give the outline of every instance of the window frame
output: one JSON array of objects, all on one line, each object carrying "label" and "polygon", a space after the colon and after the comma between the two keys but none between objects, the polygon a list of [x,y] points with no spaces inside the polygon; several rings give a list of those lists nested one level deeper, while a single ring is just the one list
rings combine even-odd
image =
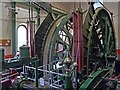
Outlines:
[{"label": "window frame", "polygon": [[19,43],[18,38],[18,31],[21,26],[25,28],[26,32],[26,45],[28,45],[28,31],[27,24],[26,23],[22,23],[18,25],[17,28],[17,45],[16,43],[17,47],[16,46],[18,52],[19,51],[18,47],[19,49],[18,45],[18,41]]}]

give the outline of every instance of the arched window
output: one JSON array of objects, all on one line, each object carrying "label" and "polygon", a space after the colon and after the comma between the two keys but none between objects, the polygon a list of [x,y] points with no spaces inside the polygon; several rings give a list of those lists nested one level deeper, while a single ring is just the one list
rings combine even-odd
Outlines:
[{"label": "arched window", "polygon": [[26,25],[22,24],[24,25],[19,25],[17,29],[18,38],[17,49],[19,52],[19,47],[23,45],[27,45],[27,30]]}]

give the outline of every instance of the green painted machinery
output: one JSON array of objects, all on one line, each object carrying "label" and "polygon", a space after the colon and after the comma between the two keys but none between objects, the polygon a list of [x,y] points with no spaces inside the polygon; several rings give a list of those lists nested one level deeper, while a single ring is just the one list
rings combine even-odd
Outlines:
[{"label": "green painted machinery", "polygon": [[[117,86],[116,90],[120,87],[119,82],[114,79],[112,81],[111,78],[114,74],[114,69],[116,60],[116,56],[115,49],[116,49],[115,45],[114,27],[112,18],[112,14],[105,9],[104,7],[99,7],[101,8],[94,9],[92,1],[89,5],[89,8],[86,13],[86,16],[83,22],[79,23],[82,25],[82,34],[81,34],[83,38],[83,48],[79,48],[84,50],[84,67],[81,71],[77,72],[76,68],[79,64],[78,61],[73,59],[72,55],[73,45],[74,45],[73,40],[74,30],[73,25],[73,12],[71,13],[57,13],[48,11],[49,9],[50,8],[43,8],[48,12],[50,12],[48,14],[40,26],[39,26],[35,36],[36,44],[35,42],[36,48],[36,53],[38,57],[39,61],[36,61],[36,58],[30,58],[29,47],[24,46],[20,47],[20,59],[17,60],[19,61],[8,63],[2,63],[4,64],[3,68],[16,67],[14,66],[30,64],[30,62],[32,62],[36,65],[26,66],[30,68],[28,69],[34,69],[35,75],[32,70],[31,71],[35,78],[36,87],[39,87],[38,80],[41,76],[45,78],[45,80],[49,80],[53,78],[54,75],[55,79],[51,80],[50,84],[48,85],[52,86],[52,84],[56,81],[60,81],[59,86],[63,84],[62,89],[68,90],[69,89],[74,90],[72,89],[81,90],[106,90],[106,88],[108,88],[107,90],[115,89]],[[57,72],[59,68],[55,68],[57,67],[56,63],[53,63],[55,60],[58,64],[60,61],[60,66],[64,67]],[[16,82],[15,84],[16,88],[18,87],[22,87],[25,85],[21,84],[21,79],[20,82]],[[44,3],[40,4],[41,3],[33,3],[33,4],[38,6],[39,7],[40,5],[44,5]],[[81,10],[80,13],[82,17],[84,14]],[[78,14],[79,11],[75,11],[74,14]],[[78,52],[77,48],[75,52]],[[55,75],[57,73],[59,76]],[[39,77],[39,73],[41,74]],[[50,10],[52,11],[51,7]],[[49,6],[51,6],[50,3]],[[44,73],[47,72],[47,74]],[[26,82],[28,81],[27,79]]]},{"label": "green painted machinery", "polygon": [[[82,36],[83,34],[84,48],[84,69],[79,72],[78,71],[76,77],[77,84],[77,88],[79,88],[79,90],[82,90],[84,87],[84,90],[90,90],[95,89],[99,87],[103,81],[102,77],[103,78],[108,78],[113,75],[114,69],[114,64],[116,60],[115,45],[114,27],[112,18],[112,14],[109,12],[103,7],[98,8],[95,10],[93,6],[93,3],[90,3],[89,9],[87,11],[86,17],[84,21],[85,22],[80,23],[83,24],[83,30]],[[56,60],[65,60],[66,56],[66,51],[69,47],[70,53],[72,56],[72,51],[73,41],[72,43],[73,37],[73,32],[74,32],[73,28],[72,13],[68,13],[70,14],[62,14],[55,17],[57,18],[53,18],[53,16],[49,14],[48,15],[39,28],[36,34],[36,43],[37,53],[38,57],[42,60],[41,64],[44,65],[48,64]],[[55,64],[53,64],[49,69],[49,70],[53,70],[53,68]],[[69,77],[68,76],[69,80],[66,78],[67,82],[68,81],[72,78],[72,75],[71,78]],[[43,33],[40,33],[41,29]],[[77,12],[78,11],[74,12],[77,13]]]},{"label": "green painted machinery", "polygon": [[24,45],[20,47],[20,58],[30,58],[30,47],[26,46],[24,46]]},{"label": "green painted machinery", "polygon": [[4,61],[4,49],[2,48],[0,48],[0,60]]}]

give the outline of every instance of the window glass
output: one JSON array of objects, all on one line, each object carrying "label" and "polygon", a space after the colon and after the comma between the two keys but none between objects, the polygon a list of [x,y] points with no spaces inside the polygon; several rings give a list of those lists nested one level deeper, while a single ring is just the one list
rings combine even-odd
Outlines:
[{"label": "window glass", "polygon": [[17,50],[19,51],[19,47],[23,45],[26,45],[27,43],[27,31],[25,26],[21,25],[18,27],[18,46]]}]

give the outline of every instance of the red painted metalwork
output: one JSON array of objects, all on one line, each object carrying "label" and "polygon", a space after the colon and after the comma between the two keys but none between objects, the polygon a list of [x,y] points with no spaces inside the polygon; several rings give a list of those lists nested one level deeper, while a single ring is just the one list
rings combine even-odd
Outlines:
[{"label": "red painted metalwork", "polygon": [[78,71],[80,71],[84,69],[84,46],[82,45],[84,45],[83,41],[84,43],[83,38],[82,25],[82,16],[80,12],[80,10],[78,10],[77,17],[77,26],[78,26],[77,30],[78,34],[77,32],[78,36],[77,34],[78,38]]},{"label": "red painted metalwork", "polygon": [[73,48],[72,52],[73,50],[72,54],[74,61],[78,62],[77,61],[77,58],[76,60],[77,56],[76,58],[77,54],[77,40],[76,42],[77,38],[77,35],[76,37],[77,31],[77,26],[76,19],[77,21],[77,16],[74,11],[72,14],[73,27],[73,31],[74,29],[73,34],[73,46],[72,50]]},{"label": "red painted metalwork", "polygon": [[12,58],[12,55],[6,55],[5,54],[4,59]]},{"label": "red painted metalwork", "polygon": [[29,25],[27,20],[27,46],[29,46],[29,30],[28,32],[29,29]]},{"label": "red painted metalwork", "polygon": [[72,54],[74,61],[76,61],[78,64],[78,72],[79,72],[84,69],[84,46],[83,39],[82,24],[82,17],[79,9],[77,13],[77,15],[74,11],[72,16],[73,24],[73,31],[74,29],[73,34],[73,50]]},{"label": "red painted metalwork", "polygon": [[32,23],[30,20],[30,52],[32,57],[32,38],[33,40],[32,36],[33,38],[33,32],[32,28],[33,30]]},{"label": "red painted metalwork", "polygon": [[80,22],[81,20],[80,25],[81,23],[81,51],[82,49],[81,53],[82,59],[81,57],[82,61],[82,66],[81,64],[82,68],[81,66],[82,70],[84,70],[84,45],[83,32],[83,26],[82,28],[83,24],[82,26],[83,22],[82,24],[83,20],[82,13],[80,18],[81,18]]},{"label": "red painted metalwork", "polygon": [[117,51],[116,49],[116,54],[119,55],[120,55],[120,49],[118,49]]},{"label": "red painted metalwork", "polygon": [[[17,69],[9,69],[9,71],[5,73],[0,74],[0,76],[2,79],[0,82],[1,83],[3,88],[6,88],[6,90],[9,88],[7,87],[13,87],[13,85],[14,81],[19,74],[18,73],[16,70]],[[4,78],[6,79],[3,79]]]},{"label": "red painted metalwork", "polygon": [[81,34],[82,38],[82,70],[84,70],[84,44],[83,33],[83,29],[82,32],[82,36]]},{"label": "red painted metalwork", "polygon": [[35,33],[34,28],[33,24],[35,24],[31,21],[28,21],[28,25],[27,23],[28,27],[27,25],[28,29],[28,34],[30,46],[30,56],[32,57],[34,54],[35,53],[34,48],[34,43],[33,45],[34,41],[34,31]]},{"label": "red painted metalwork", "polygon": [[77,30],[78,34],[77,32],[78,36],[77,34],[78,38],[77,46],[78,48],[78,71],[82,70],[81,69],[81,20],[80,11],[78,9],[77,18],[77,26],[78,26]]},{"label": "red painted metalwork", "polygon": [[36,44],[35,46],[36,43],[35,34],[36,36],[35,31],[35,22],[34,24],[34,57],[36,54]]}]

